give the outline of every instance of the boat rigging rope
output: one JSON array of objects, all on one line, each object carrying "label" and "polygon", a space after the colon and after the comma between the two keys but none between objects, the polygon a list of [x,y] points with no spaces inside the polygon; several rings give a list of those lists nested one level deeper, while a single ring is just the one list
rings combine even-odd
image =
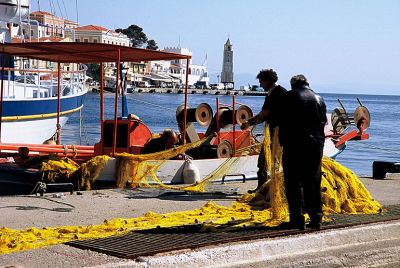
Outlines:
[{"label": "boat rigging rope", "polygon": [[[83,114],[82,109],[80,109],[79,118],[79,129],[80,145],[82,145],[82,135],[84,138],[86,143],[84,144],[89,145],[89,142],[87,132],[85,125],[85,122]],[[82,134],[83,132],[83,136]]]}]

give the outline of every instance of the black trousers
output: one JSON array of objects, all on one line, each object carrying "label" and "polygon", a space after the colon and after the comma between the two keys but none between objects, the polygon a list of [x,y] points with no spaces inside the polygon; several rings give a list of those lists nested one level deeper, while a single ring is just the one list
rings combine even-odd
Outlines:
[{"label": "black trousers", "polygon": [[[261,150],[258,159],[257,168],[258,166],[257,176],[258,180],[258,184],[257,188],[259,188],[268,180],[268,176],[266,164],[265,160],[266,160],[264,148],[264,144],[261,148]],[[277,130],[277,128],[272,126],[266,126],[269,127],[270,135],[271,140],[272,140],[275,133],[273,132]],[[271,144],[271,150],[272,148],[272,142]]]},{"label": "black trousers", "polygon": [[265,160],[265,154],[264,147],[262,147],[258,158],[258,162],[257,164],[258,170],[257,172],[258,184],[257,188],[259,188],[267,181],[268,177],[266,165]]},{"label": "black trousers", "polygon": [[320,222],[322,215],[321,180],[321,163],[323,150],[321,146],[310,145],[303,144],[305,145],[287,146],[283,148],[283,160],[284,179],[286,191],[286,195],[289,207],[290,221],[294,223],[304,222],[304,213],[307,212],[312,222]]}]

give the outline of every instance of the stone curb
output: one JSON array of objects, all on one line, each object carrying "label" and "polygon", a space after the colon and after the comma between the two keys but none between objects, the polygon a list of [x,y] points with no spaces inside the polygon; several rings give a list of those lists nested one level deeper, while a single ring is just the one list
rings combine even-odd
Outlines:
[{"label": "stone curb", "polygon": [[364,244],[375,243],[379,241],[398,239],[400,238],[400,221],[391,221],[385,223],[371,224],[348,228],[326,230],[310,233],[291,236],[242,242],[232,244],[218,245],[214,247],[207,247],[189,251],[179,251],[148,257],[140,257],[134,261],[103,264],[94,267],[98,268],[119,267],[121,268],[134,267],[203,267],[230,266],[240,264],[253,263],[267,260],[271,261],[290,256],[318,252],[327,251]]}]

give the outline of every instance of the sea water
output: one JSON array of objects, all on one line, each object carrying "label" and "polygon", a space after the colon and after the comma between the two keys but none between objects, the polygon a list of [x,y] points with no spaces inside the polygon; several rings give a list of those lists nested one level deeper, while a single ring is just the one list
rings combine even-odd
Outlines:
[{"label": "sea water", "polygon": [[[341,94],[321,94],[326,103],[328,112],[332,112],[334,108],[339,107],[338,98],[342,101],[348,113],[352,115],[359,104],[355,98],[359,98],[363,105],[369,109],[371,116],[371,126],[367,131],[370,136],[369,140],[348,142],[345,150],[336,158],[339,162],[355,171],[358,175],[372,175],[372,161],[400,161],[400,138],[399,134],[400,112],[400,96],[363,95]],[[129,113],[136,114],[154,132],[160,132],[168,127],[177,130],[176,115],[176,107],[184,102],[184,94],[156,94],[135,93],[127,95]],[[93,93],[88,93],[85,102],[85,106],[82,111],[82,128],[80,128],[80,113],[73,114],[62,130],[62,144],[93,144],[99,141],[100,135],[99,112],[99,94]],[[220,95],[189,95],[189,104],[193,109],[200,103],[205,102],[211,105],[215,112],[217,96],[220,103],[228,105],[232,104],[232,96]],[[236,102],[250,106],[255,114],[259,112],[264,101],[264,96],[236,96]],[[105,93],[105,119],[113,119],[114,111],[114,94]],[[260,125],[254,131],[261,133],[264,126]],[[305,118],[298,118],[294,115],[295,120],[308,120]],[[121,107],[121,101],[118,106]]]}]

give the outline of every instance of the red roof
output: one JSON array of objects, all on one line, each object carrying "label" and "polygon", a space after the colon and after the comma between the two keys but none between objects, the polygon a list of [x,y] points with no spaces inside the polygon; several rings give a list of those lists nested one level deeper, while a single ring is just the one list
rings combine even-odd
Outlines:
[{"label": "red roof", "polygon": [[63,63],[90,63],[113,62],[117,62],[118,49],[120,52],[120,58],[121,62],[153,61],[160,60],[188,59],[192,57],[187,55],[151,50],[122,46],[98,43],[86,43],[64,42],[38,42],[34,43],[12,43],[0,44],[0,53],[5,54],[41,60]]},{"label": "red roof", "polygon": [[85,25],[87,26],[83,26],[75,28],[75,30],[79,30],[92,31],[108,31],[110,30],[103,27],[95,25]]},{"label": "red roof", "polygon": [[47,15],[54,16],[54,15],[48,12],[42,11],[36,11],[29,14],[32,15]]},{"label": "red roof", "polygon": [[72,24],[79,24],[76,22],[71,20],[65,19],[64,18],[64,22]]}]

